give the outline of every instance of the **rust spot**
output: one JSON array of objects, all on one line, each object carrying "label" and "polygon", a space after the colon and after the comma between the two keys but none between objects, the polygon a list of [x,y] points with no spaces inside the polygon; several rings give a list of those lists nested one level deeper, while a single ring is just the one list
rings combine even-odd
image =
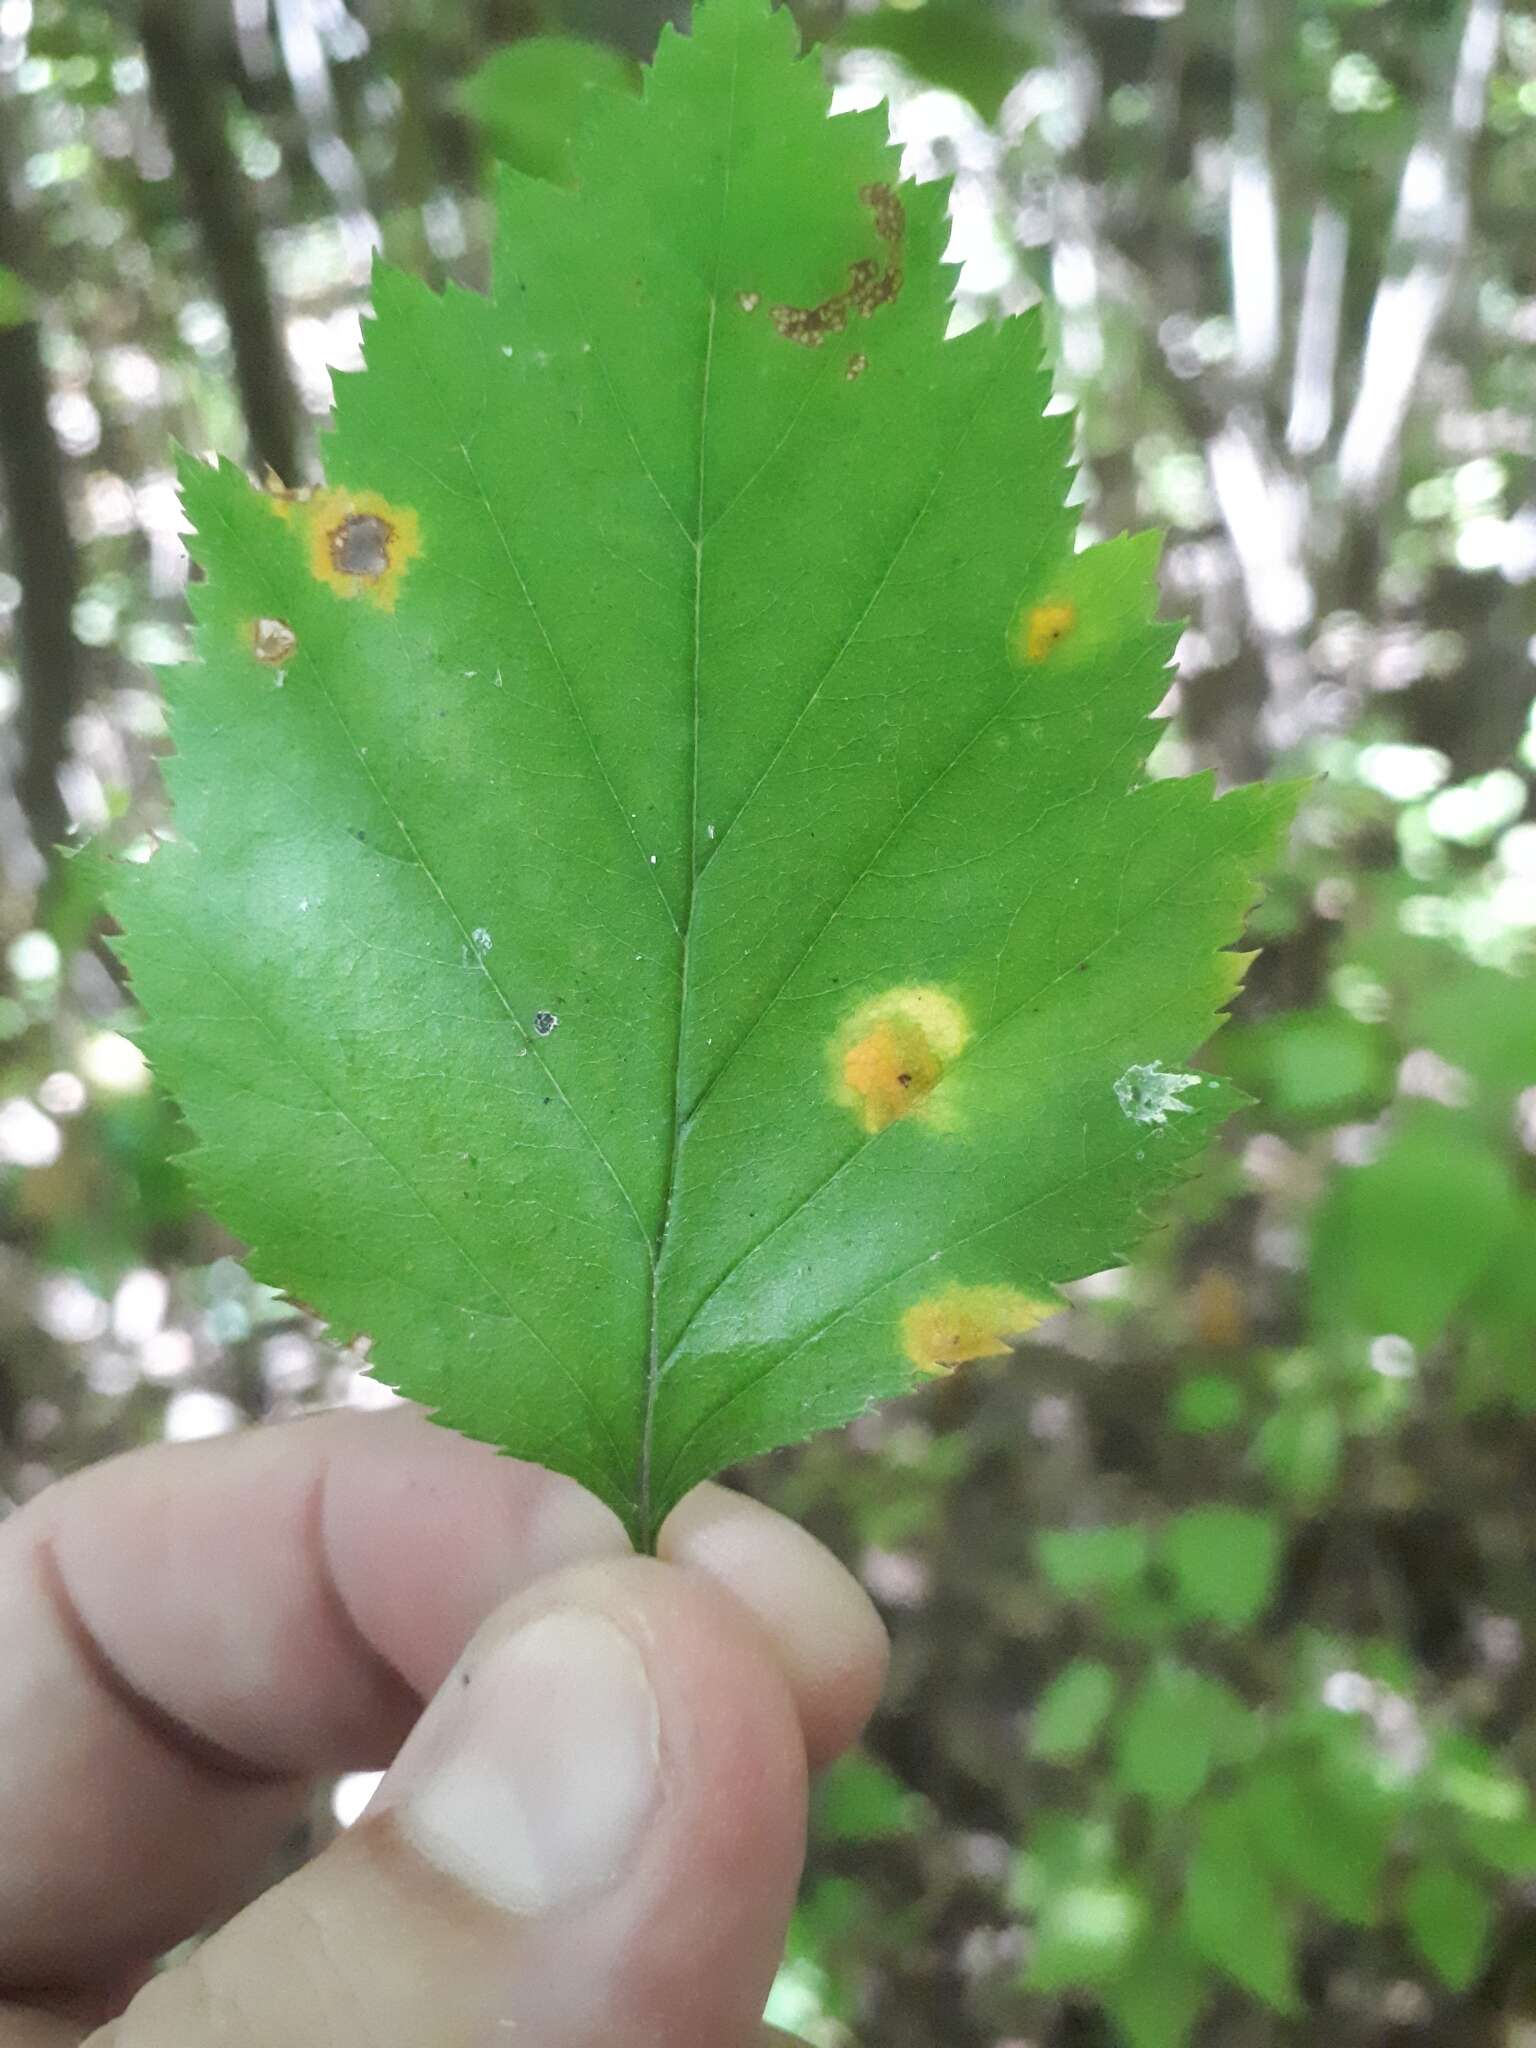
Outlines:
[{"label": "rust spot", "polygon": [[856,381],[867,369],[869,362],[867,355],[861,352],[857,352],[849,358],[845,374],[848,382]]},{"label": "rust spot", "polygon": [[959,1005],[938,989],[915,986],[897,988],[862,1005],[845,1023],[833,1041],[834,1088],[838,1101],[857,1113],[866,1131],[874,1135],[901,1118],[920,1113],[931,1121],[938,1121],[929,1099],[970,1036],[969,1023]]},{"label": "rust spot", "polygon": [[921,1300],[905,1312],[901,1326],[904,1353],[919,1372],[941,1377],[962,1364],[1006,1355],[1010,1339],[1024,1334],[1056,1311],[1057,1306],[1005,1285],[950,1286],[937,1295]]},{"label": "rust spot", "polygon": [[902,256],[906,217],[902,203],[889,185],[871,183],[861,188],[859,199],[872,213],[877,236],[885,246],[886,259],[862,258],[849,265],[849,282],[845,289],[808,308],[779,304],[770,309],[773,323],[780,336],[801,346],[820,347],[830,334],[844,333],[853,314],[868,318],[899,295],[904,279]]},{"label": "rust spot", "polygon": [[292,660],[297,650],[297,636],[286,621],[273,617],[261,617],[249,623],[244,630],[248,646],[258,661],[270,667],[283,668]]},{"label": "rust spot", "polygon": [[419,517],[413,508],[393,505],[377,492],[327,486],[310,492],[277,494],[268,499],[275,514],[298,527],[304,538],[310,572],[343,598],[365,597],[381,610],[393,611],[407,567],[422,551]]},{"label": "rust spot", "polygon": [[1075,631],[1079,622],[1078,606],[1069,599],[1050,599],[1037,604],[1022,612],[1014,628],[1013,638],[1015,654],[1021,659],[1031,663],[1042,663],[1059,644]]}]

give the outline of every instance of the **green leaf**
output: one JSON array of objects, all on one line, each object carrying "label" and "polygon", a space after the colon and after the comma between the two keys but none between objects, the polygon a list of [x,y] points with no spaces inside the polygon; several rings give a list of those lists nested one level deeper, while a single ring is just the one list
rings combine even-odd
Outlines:
[{"label": "green leaf", "polygon": [[1433,1342],[1488,1267],[1504,1238],[1515,1230],[1520,1212],[1506,1163],[1479,1137],[1469,1119],[1422,1103],[1406,1116],[1387,1150],[1371,1165],[1342,1171],[1318,1211],[1314,1231],[1312,1277],[1314,1310],[1323,1323],[1360,1332],[1397,1334],[1420,1346]]},{"label": "green leaf", "polygon": [[1057,1592],[1070,1599],[1124,1592],[1137,1585],[1147,1570],[1151,1549],[1148,1530],[1141,1524],[1122,1525],[1040,1532],[1037,1541],[1037,1554],[1042,1572]]},{"label": "green leaf", "polygon": [[1182,1927],[1194,1950],[1276,2011],[1289,2015],[1298,2009],[1294,1985],[1291,1929],[1274,1888],[1256,1860],[1252,1840],[1239,1808],[1228,1802],[1208,1806],[1201,1815],[1197,1844],[1189,1865],[1182,1905]]},{"label": "green leaf", "polygon": [[1332,1774],[1280,1756],[1259,1762],[1243,1787],[1241,1802],[1259,1852],[1269,1869],[1342,1921],[1366,1928],[1379,1920],[1382,1876],[1398,1818],[1393,1802],[1363,1780],[1349,1784]]},{"label": "green leaf", "polygon": [[1181,1382],[1170,1400],[1170,1414],[1174,1427],[1192,1434],[1216,1434],[1235,1427],[1243,1420],[1246,1410],[1246,1396],[1240,1383],[1225,1374],[1204,1373],[1194,1375]]},{"label": "green leaf", "polygon": [[1186,2048],[1210,1996],[1211,1983],[1207,1969],[1174,1929],[1162,1926],[1150,1933],[1125,1970],[1101,1991],[1103,2002],[1131,2048]]},{"label": "green leaf", "polygon": [[1078,1659],[1066,1666],[1053,1680],[1038,1703],[1031,1720],[1030,1746],[1033,1756],[1056,1763],[1077,1762],[1093,1748],[1114,1701],[1116,1682],[1111,1668],[1094,1660]]},{"label": "green leaf", "polygon": [[0,330],[16,327],[35,317],[36,307],[35,298],[30,288],[17,273],[0,263]]},{"label": "green leaf", "polygon": [[895,0],[871,11],[849,12],[834,39],[840,46],[878,49],[896,57],[924,83],[957,93],[971,102],[986,121],[994,121],[1007,94],[1034,59],[1031,45],[1021,37],[1007,7],[996,0]]},{"label": "green leaf", "polygon": [[563,185],[574,181],[573,140],[590,114],[593,94],[633,91],[638,67],[610,47],[569,37],[535,35],[497,49],[461,87],[461,97],[467,109],[480,124],[492,154],[518,171]]},{"label": "green leaf", "polygon": [[1148,1205],[1193,1163],[1234,1097],[1179,1065],[1209,1034],[1242,975],[1231,944],[1294,801],[1291,791],[1139,779],[1175,633],[1153,622],[1155,545],[1125,539],[1077,553],[1063,474],[1071,423],[1049,416],[1037,323],[1011,320],[950,339],[944,191],[896,188],[882,113],[829,119],[819,62],[795,60],[794,22],[754,0],[708,0],[688,37],[665,35],[643,98],[597,93],[574,144],[575,190],[504,175],[492,297],[377,275],[365,374],[343,380],[323,490],[299,500],[260,493],[232,470],[185,465],[201,664],[170,673],[176,839],[122,878],[115,901],[154,1059],[198,1134],[197,1188],[251,1246],[254,1270],[371,1344],[373,1369],[444,1422],[573,1475],[612,1505],[641,1544],[699,1479],[973,1360],[994,1356],[1054,1305],[1056,1283],[1119,1261]]},{"label": "green leaf", "polygon": [[1316,1502],[1331,1493],[1338,1478],[1344,1447],[1343,1428],[1337,1409],[1330,1403],[1303,1397],[1286,1401],[1263,1423],[1254,1440],[1254,1457],[1280,1493],[1302,1503]]},{"label": "green leaf", "polygon": [[1112,1980],[1121,1972],[1143,1936],[1150,1908],[1140,1890],[1125,1881],[1091,1881],[1064,1885],[1046,1895],[1035,1929],[1035,1942],[1023,1980],[1031,1990],[1047,1994],[1076,1986],[1097,1986]]},{"label": "green leaf", "polygon": [[1252,1742],[1253,1719],[1241,1701],[1217,1680],[1178,1664],[1157,1664],[1146,1676],[1120,1726],[1116,1743],[1114,1777],[1120,1789],[1167,1810],[1187,1805],[1203,1788],[1214,1765],[1242,1753]]},{"label": "green leaf", "polygon": [[1478,1976],[1488,1949],[1493,1923],[1493,1905],[1485,1888],[1467,1874],[1448,1864],[1426,1863],[1417,1869],[1407,1883],[1402,1900],[1402,1919],[1422,1957],[1451,1991],[1467,1990]]},{"label": "green leaf", "polygon": [[869,1841],[894,1838],[910,1833],[922,1801],[875,1759],[861,1750],[834,1763],[817,1782],[814,1797],[814,1823],[817,1836],[826,1841]]},{"label": "green leaf", "polygon": [[1177,1603],[1186,1619],[1212,1621],[1228,1628],[1242,1628],[1257,1619],[1272,1598],[1281,1550],[1281,1529],[1273,1516],[1219,1506],[1191,1510],[1173,1519],[1164,1533],[1159,1557],[1173,1579]]}]

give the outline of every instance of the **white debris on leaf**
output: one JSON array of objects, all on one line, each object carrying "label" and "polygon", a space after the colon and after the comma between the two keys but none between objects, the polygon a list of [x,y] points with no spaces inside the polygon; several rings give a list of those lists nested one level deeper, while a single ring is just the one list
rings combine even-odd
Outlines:
[{"label": "white debris on leaf", "polygon": [[1114,1084],[1114,1092],[1122,1110],[1127,1117],[1140,1124],[1164,1125],[1170,1113],[1191,1113],[1195,1105],[1181,1099],[1186,1092],[1199,1086],[1203,1077],[1197,1074],[1166,1072],[1158,1062],[1130,1067]]}]

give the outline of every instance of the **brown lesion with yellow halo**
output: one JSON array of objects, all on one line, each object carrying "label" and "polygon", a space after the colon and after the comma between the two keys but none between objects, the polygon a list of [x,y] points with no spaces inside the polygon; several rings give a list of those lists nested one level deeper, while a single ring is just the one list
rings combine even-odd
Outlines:
[{"label": "brown lesion with yellow halo", "polygon": [[311,491],[270,491],[268,501],[275,514],[296,528],[304,541],[310,574],[345,599],[364,598],[383,611],[393,611],[408,566],[423,553],[420,520],[414,508],[394,504],[376,491],[327,485]]}]

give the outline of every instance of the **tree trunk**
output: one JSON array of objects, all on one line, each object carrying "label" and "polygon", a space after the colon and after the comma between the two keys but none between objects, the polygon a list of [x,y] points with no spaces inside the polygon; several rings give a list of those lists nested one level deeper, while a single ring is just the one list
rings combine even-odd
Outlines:
[{"label": "tree trunk", "polygon": [[261,248],[256,215],[226,132],[226,96],[221,75],[199,48],[181,0],[143,0],[140,28],[153,98],[166,132],[190,210],[197,221],[207,263],[229,327],[236,377],[255,461],[291,485],[299,482],[299,410]]},{"label": "tree trunk", "polygon": [[[67,821],[57,774],[67,747],[68,726],[83,692],[83,655],[72,629],[76,584],[74,547],[67,514],[62,456],[48,417],[49,390],[37,321],[25,316],[0,328],[0,487],[6,504],[13,562],[20,589],[17,637],[25,758],[17,782],[17,796],[38,850],[45,855],[64,834]],[[0,264],[22,280],[27,275],[22,224],[12,203],[9,172],[16,155],[0,135]]]}]

